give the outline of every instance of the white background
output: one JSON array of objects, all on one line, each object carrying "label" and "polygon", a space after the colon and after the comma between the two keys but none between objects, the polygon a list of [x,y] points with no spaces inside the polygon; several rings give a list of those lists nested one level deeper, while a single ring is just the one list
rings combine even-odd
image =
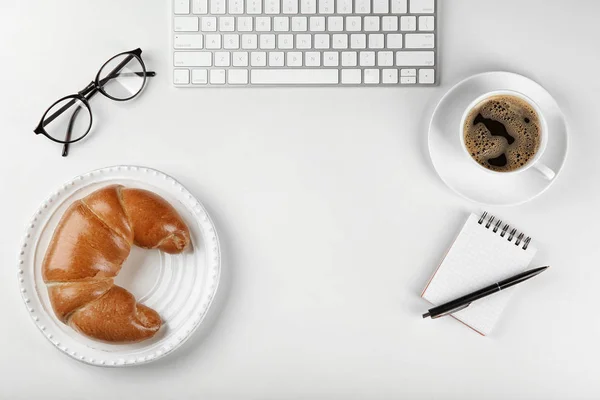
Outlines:
[{"label": "white background", "polygon": [[[181,90],[171,87],[169,67],[169,17],[167,0],[0,1],[0,165],[2,225],[0,232],[0,399],[61,398],[343,399],[390,398],[591,399],[600,397],[600,318],[599,213],[600,91],[599,2],[554,0],[439,0],[441,87],[427,88]],[[92,169],[115,164],[139,164],[159,169],[177,178],[207,206],[221,235],[225,272],[218,312],[211,315],[210,328],[196,335],[176,353],[152,365],[126,369],[102,369],[78,363],[55,350],[33,326],[17,291],[16,258],[26,223],[43,199],[69,178]],[[418,295],[469,212],[481,209],[453,194],[437,177],[428,158],[426,125],[437,100],[459,79],[487,70],[509,70],[529,76],[550,90],[565,113],[571,128],[571,149],[564,169],[552,188],[533,202],[516,207],[489,209],[534,236],[540,249],[536,261],[553,267],[518,290],[492,337],[483,339],[452,319],[432,321],[419,318],[428,306]],[[73,147],[69,158],[60,158],[61,147],[32,133],[42,113],[55,99],[85,87],[108,56],[140,46],[147,66],[158,73],[138,100],[121,104],[98,96],[91,101],[96,125],[88,140]]]}]

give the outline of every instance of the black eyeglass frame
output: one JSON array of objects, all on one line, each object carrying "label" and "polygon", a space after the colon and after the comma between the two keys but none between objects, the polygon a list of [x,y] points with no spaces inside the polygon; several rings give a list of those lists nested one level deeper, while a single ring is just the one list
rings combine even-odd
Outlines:
[{"label": "black eyeglass frame", "polygon": [[[128,101],[138,96],[143,90],[147,82],[147,78],[155,76],[155,72],[146,70],[146,67],[141,57],[142,49],[138,48],[133,50],[120,53],[112,57],[102,65],[93,81],[82,90],[74,94],[66,96],[54,102],[44,113],[38,125],[34,130],[34,134],[41,134],[56,143],[64,144],[63,156],[68,155],[68,144],[79,142],[89,134],[93,124],[93,118],[89,101],[95,94],[99,92],[109,99],[116,101]],[[44,127],[55,119],[69,108],[75,104],[78,100],[82,102],[86,109],[90,118],[90,122],[87,131],[81,136],[72,140],[69,138],[71,129],[75,119],[82,107],[77,108],[73,113],[70,121],[66,140],[56,139],[46,132]],[[142,68],[142,72],[134,74],[141,75],[144,79],[140,89],[130,97],[126,98],[117,98],[110,95],[103,89],[106,82],[121,74],[118,72],[134,58],[139,62]],[[116,58],[126,55],[129,55],[101,80],[100,75],[106,66]],[[56,105],[69,99],[73,99],[66,104],[50,116],[47,115]]]}]

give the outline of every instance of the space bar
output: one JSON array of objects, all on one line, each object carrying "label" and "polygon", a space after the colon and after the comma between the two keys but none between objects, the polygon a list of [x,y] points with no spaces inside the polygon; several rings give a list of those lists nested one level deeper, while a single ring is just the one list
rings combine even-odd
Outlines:
[{"label": "space bar", "polygon": [[338,69],[259,69],[251,71],[251,84],[277,85],[278,84],[283,85],[288,84],[292,85],[325,84],[338,84]]}]

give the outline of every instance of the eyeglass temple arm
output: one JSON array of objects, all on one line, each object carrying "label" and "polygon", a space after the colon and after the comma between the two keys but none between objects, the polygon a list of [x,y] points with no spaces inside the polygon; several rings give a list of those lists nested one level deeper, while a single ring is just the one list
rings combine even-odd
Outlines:
[{"label": "eyeglass temple arm", "polygon": [[[45,118],[42,124],[43,128],[63,113],[76,102],[76,98],[67,103],[62,107],[51,115]],[[106,83],[110,79],[121,76],[142,76],[145,74],[141,72],[128,72],[114,75],[114,74],[110,77],[105,78],[99,82],[100,86]],[[85,96],[93,90],[96,91],[95,84],[92,82],[78,94]],[[147,77],[153,77],[157,74],[153,71],[147,71],[146,74]]]}]

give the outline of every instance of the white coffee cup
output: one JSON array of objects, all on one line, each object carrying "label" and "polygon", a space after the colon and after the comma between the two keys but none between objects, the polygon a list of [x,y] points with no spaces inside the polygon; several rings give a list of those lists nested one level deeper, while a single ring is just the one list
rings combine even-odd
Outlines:
[{"label": "white coffee cup", "polygon": [[[554,171],[539,161],[546,148],[548,140],[548,129],[546,121],[540,107],[532,100],[523,94],[512,90],[498,90],[483,94],[475,99],[466,109],[461,119],[459,130],[460,141],[465,154],[472,162],[480,168],[492,174],[500,174],[505,175],[521,173],[532,167],[541,173],[546,179],[551,180],[557,175]],[[539,147],[536,153],[526,164],[515,170],[504,172],[490,170],[481,165],[472,157],[467,148],[464,139],[464,127],[466,119],[474,108],[480,103],[492,97],[502,95],[514,96],[523,100],[533,108],[537,115],[540,121],[540,142]]]}]

